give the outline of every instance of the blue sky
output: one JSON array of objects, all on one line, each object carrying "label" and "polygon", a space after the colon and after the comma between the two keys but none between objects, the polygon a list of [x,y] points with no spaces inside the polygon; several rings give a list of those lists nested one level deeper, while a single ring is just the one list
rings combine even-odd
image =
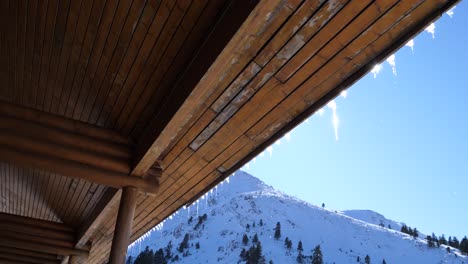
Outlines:
[{"label": "blue sky", "polygon": [[267,151],[243,169],[278,189],[315,204],[325,203],[327,208],[335,210],[356,209],[370,209],[384,214],[387,218],[405,222],[425,233],[455,235],[459,238],[468,234],[468,75],[468,38],[465,30],[468,25],[468,5],[462,1],[455,9],[452,19],[446,14],[435,22],[435,37],[425,31],[414,39],[414,52],[407,45],[395,53],[396,76],[388,62],[383,63],[382,68],[375,78],[370,73],[349,89],[346,98],[340,96],[335,99],[339,121],[338,137],[336,141],[332,121],[332,110],[325,106],[323,116],[317,113],[291,132],[289,140],[285,138],[273,146],[272,155]]}]

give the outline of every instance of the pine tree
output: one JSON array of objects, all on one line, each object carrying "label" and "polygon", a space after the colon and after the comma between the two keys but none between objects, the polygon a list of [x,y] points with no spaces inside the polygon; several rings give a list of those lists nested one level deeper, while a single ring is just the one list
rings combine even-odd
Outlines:
[{"label": "pine tree", "polygon": [[287,249],[291,249],[292,245],[292,241],[287,237],[286,236],[285,241],[284,243]]},{"label": "pine tree", "polygon": [[256,227],[255,221],[253,221],[252,227],[256,228],[254,227]]},{"label": "pine tree", "polygon": [[450,247],[447,246],[446,249],[447,253],[451,253],[451,251]]},{"label": "pine tree", "polygon": [[159,250],[155,252],[154,257],[154,264],[167,264],[167,261],[164,255],[164,252],[162,248],[159,249]]},{"label": "pine tree", "polygon": [[321,250],[320,245],[318,245],[314,248],[312,258],[312,264],[323,264],[323,256]]},{"label": "pine tree", "polygon": [[450,236],[449,235],[448,244],[449,246],[453,247],[452,237]]},{"label": "pine tree", "polygon": [[434,242],[431,236],[427,235],[427,236],[426,238],[428,247],[432,247],[436,246],[434,244]]},{"label": "pine tree", "polygon": [[383,258],[382,264],[386,264],[385,258],[384,260]]},{"label": "pine tree", "polygon": [[408,234],[408,228],[404,223],[401,228],[401,232],[404,233]]},{"label": "pine tree", "polygon": [[356,261],[359,262],[360,262],[360,257],[358,255]]},{"label": "pine tree", "polygon": [[245,234],[244,233],[242,241],[244,245],[247,245],[249,240],[247,235]]},{"label": "pine tree", "polygon": [[198,242],[197,241],[195,245],[196,249],[200,249],[200,243]]},{"label": "pine tree", "polygon": [[442,236],[439,237],[439,241],[441,245],[447,245],[447,241],[443,233]]},{"label": "pine tree", "polygon": [[253,238],[252,242],[254,243],[258,243],[259,242],[257,233],[256,233]]},{"label": "pine tree", "polygon": [[371,262],[369,255],[366,255],[365,260],[365,264],[370,264]]},{"label": "pine tree", "polygon": [[281,236],[281,227],[280,222],[277,222],[275,229],[274,237],[277,241]]},{"label": "pine tree", "polygon": [[417,238],[419,236],[419,232],[416,227],[413,229],[413,233],[412,234],[413,238]]},{"label": "pine tree", "polygon": [[172,241],[169,241],[168,244],[165,249],[165,259],[168,260],[172,258],[172,250],[173,244],[172,246]]},{"label": "pine tree", "polygon": [[263,220],[261,218],[259,224],[261,226],[263,226]]},{"label": "pine tree", "polygon": [[299,241],[298,245],[297,250],[301,252],[303,251],[303,248],[302,241]]},{"label": "pine tree", "polygon": [[246,252],[245,248],[242,248],[240,255],[240,259],[243,261],[246,261],[247,259],[247,250]]},{"label": "pine tree", "polygon": [[322,203],[322,208],[325,208],[325,203]]},{"label": "pine tree", "polygon": [[188,248],[188,244],[189,238],[188,232],[187,235],[186,233],[183,240],[179,245],[178,250],[181,254],[184,250],[184,249]]},{"label": "pine tree", "polygon": [[154,258],[154,254],[152,250],[150,250],[148,246],[146,246],[145,250],[141,252],[140,253],[136,258],[134,262],[134,264],[153,264]]},{"label": "pine tree", "polygon": [[466,236],[460,241],[459,249],[464,255],[468,255],[468,240]]},{"label": "pine tree", "polygon": [[131,256],[129,256],[126,261],[126,264],[133,264],[133,257]]},{"label": "pine tree", "polygon": [[452,241],[453,245],[453,247],[459,249],[460,245],[460,244],[457,238],[455,237],[457,236],[454,236]]}]

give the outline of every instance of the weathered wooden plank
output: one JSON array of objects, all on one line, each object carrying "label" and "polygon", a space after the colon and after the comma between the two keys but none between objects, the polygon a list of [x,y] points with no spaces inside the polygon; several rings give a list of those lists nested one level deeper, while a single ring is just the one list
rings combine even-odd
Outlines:
[{"label": "weathered wooden plank", "polygon": [[[160,51],[165,51],[171,42],[172,37],[176,32],[179,25],[190,6],[192,0],[178,0],[174,7],[170,12],[169,17],[164,25],[159,37],[152,49],[148,59],[146,63],[145,70],[140,72],[125,106],[122,110],[116,124],[116,129],[123,132],[127,122],[131,122],[133,120],[129,120],[130,115],[134,112],[134,108],[138,105],[142,95],[150,78],[161,59],[166,54]],[[128,134],[129,130],[128,128],[123,134]]]},{"label": "weathered wooden plank", "polygon": [[135,27],[139,22],[140,16],[147,1],[137,0],[124,5],[120,2],[116,15],[118,22],[114,19],[109,37],[106,42],[106,47],[102,54],[96,75],[93,81],[93,85],[87,96],[79,99],[77,107],[73,108],[71,114],[76,119],[92,123],[96,123],[97,116],[94,120],[90,120],[91,114],[99,111],[109,92],[109,84],[113,79],[117,72],[119,66],[122,61],[126,51],[135,31]]},{"label": "weathered wooden plank", "polygon": [[105,126],[108,119],[111,115],[118,98],[122,92],[123,86],[133,64],[136,60],[142,46],[158,11],[162,1],[148,1],[139,22],[136,26],[134,34],[131,40],[116,74],[112,81],[109,93],[101,109],[98,117],[96,123],[101,126]]}]

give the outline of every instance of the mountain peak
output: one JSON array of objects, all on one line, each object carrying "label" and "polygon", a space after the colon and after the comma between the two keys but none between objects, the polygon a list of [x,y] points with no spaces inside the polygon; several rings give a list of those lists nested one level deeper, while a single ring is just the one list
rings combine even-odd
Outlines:
[{"label": "mountain peak", "polygon": [[[445,248],[429,248],[425,240],[411,237],[398,231],[402,224],[388,219],[376,212],[369,210],[351,210],[335,212],[313,205],[277,191],[260,180],[245,172],[238,171],[189,207],[180,210],[159,226],[148,233],[129,248],[129,255],[135,257],[147,246],[155,251],[163,248],[169,255],[168,262],[193,263],[243,263],[240,258],[241,249],[248,250],[255,246],[254,240],[258,239],[262,246],[262,251],[267,263],[270,259],[275,263],[295,263],[299,256],[307,263],[314,247],[320,245],[326,263],[357,263],[357,258],[363,264],[365,256],[369,255],[373,263],[382,263],[384,258],[389,263],[435,263],[468,263],[468,257],[461,255],[457,249],[451,248],[449,254]],[[275,239],[275,231],[279,222],[281,233],[279,239]],[[285,244],[286,237],[291,241],[292,246],[288,249]],[[297,249],[300,240],[303,247],[303,252]]]}]

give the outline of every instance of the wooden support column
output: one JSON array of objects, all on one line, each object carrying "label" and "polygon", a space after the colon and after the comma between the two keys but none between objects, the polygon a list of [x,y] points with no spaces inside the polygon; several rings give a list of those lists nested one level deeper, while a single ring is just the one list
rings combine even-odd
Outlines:
[{"label": "wooden support column", "polygon": [[122,193],[118,214],[115,228],[109,261],[110,264],[123,264],[125,261],[127,249],[131,233],[138,192],[136,188],[132,187],[124,187]]}]

